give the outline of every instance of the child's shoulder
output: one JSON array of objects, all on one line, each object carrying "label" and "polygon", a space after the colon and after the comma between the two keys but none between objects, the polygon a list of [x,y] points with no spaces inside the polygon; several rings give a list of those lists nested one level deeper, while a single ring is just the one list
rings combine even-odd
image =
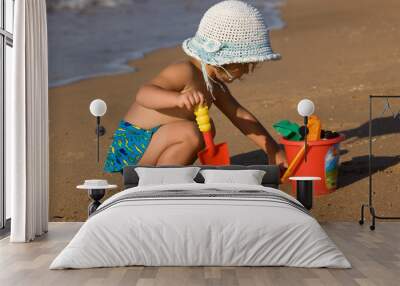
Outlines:
[{"label": "child's shoulder", "polygon": [[175,62],[171,63],[164,68],[162,72],[162,73],[173,76],[179,76],[183,78],[187,78],[188,79],[193,77],[194,75],[194,71],[192,63],[188,60],[182,60]]},{"label": "child's shoulder", "polygon": [[189,84],[193,81],[194,72],[190,62],[182,60],[175,62],[171,63],[164,67],[159,74],[150,81],[153,84],[155,84],[164,88],[179,91],[185,88]]}]

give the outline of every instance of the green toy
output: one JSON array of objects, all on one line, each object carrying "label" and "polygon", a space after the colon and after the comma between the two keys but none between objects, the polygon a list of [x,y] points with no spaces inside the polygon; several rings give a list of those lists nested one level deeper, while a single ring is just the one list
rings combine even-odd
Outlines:
[{"label": "green toy", "polygon": [[286,139],[289,140],[296,141],[300,141],[302,140],[302,136],[300,132],[300,127],[297,123],[291,122],[288,120],[282,120],[272,125],[274,129]]}]

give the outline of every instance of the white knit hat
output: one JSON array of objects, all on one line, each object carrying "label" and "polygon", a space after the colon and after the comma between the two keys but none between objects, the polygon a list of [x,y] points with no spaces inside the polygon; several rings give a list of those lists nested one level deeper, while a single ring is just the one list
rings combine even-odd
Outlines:
[{"label": "white knit hat", "polygon": [[198,30],[195,36],[184,41],[182,46],[185,53],[201,61],[203,72],[208,89],[212,92],[212,87],[209,81],[205,68],[205,63],[215,66],[220,66],[231,63],[240,63],[259,62],[267,60],[275,60],[280,59],[280,55],[272,51],[269,39],[269,32],[266,26],[262,15],[256,8],[245,2],[233,0],[219,2],[207,10],[202,19],[199,25]]}]

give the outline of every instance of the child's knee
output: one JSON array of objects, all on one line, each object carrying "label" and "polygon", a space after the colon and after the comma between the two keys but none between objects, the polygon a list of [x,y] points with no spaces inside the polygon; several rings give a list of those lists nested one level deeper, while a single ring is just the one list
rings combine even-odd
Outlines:
[{"label": "child's knee", "polygon": [[204,141],[201,133],[198,128],[197,124],[193,122],[188,122],[187,126],[185,126],[185,130],[183,134],[183,138],[184,140],[193,150],[198,151],[204,148]]}]

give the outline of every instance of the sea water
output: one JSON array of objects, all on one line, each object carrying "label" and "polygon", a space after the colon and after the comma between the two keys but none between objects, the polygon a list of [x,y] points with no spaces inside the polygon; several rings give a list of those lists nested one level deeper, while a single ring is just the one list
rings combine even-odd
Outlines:
[{"label": "sea water", "polygon": [[[161,48],[174,46],[179,44],[185,39],[194,35],[203,14],[210,6],[221,1],[213,0],[47,0],[48,13],[49,81],[50,87],[58,86],[94,76],[134,71],[127,64],[128,60],[141,57],[146,53]],[[278,8],[282,1],[278,0],[252,0],[246,1],[259,9],[264,15],[267,25],[272,28],[282,28],[284,24],[280,17]]]}]

